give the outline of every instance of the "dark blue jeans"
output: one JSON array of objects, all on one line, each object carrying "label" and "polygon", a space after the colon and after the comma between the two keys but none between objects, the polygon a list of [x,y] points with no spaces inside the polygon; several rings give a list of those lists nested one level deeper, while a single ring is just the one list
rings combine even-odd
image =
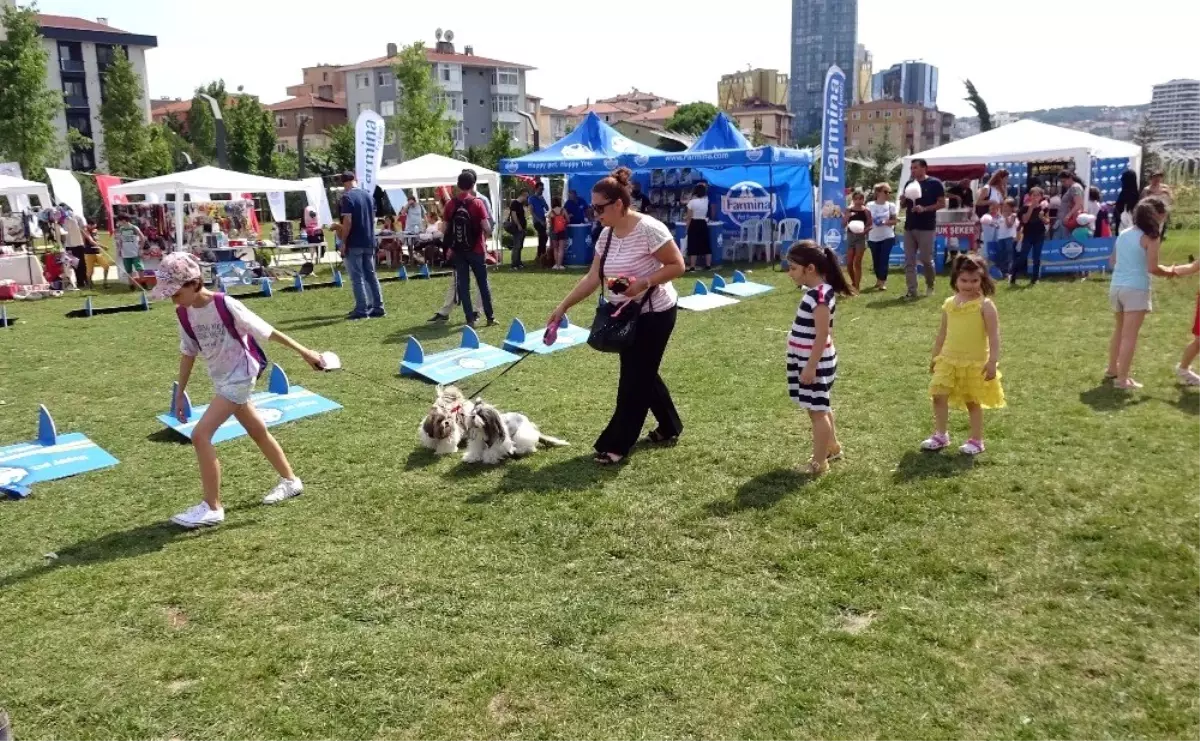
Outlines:
[{"label": "dark blue jeans", "polygon": [[344,260],[353,292],[355,303],[353,313],[357,315],[365,315],[382,312],[384,309],[380,285],[376,272],[376,250],[372,248],[348,248]]},{"label": "dark blue jeans", "polygon": [[891,237],[880,241],[867,241],[872,257],[873,268],[876,279],[880,282],[886,282],[888,277],[890,255],[896,243],[895,237]]},{"label": "dark blue jeans", "polygon": [[[1012,266],[1011,279],[1014,283],[1019,274],[1027,274],[1032,282],[1037,282],[1040,276],[1041,257],[1044,240],[1044,236],[1031,238],[1027,236],[1016,251]],[[1032,270],[1029,269],[1029,260],[1032,260]]]},{"label": "dark blue jeans", "polygon": [[[1012,267],[1014,256],[1015,239],[1011,238],[1004,238],[988,243],[989,260],[1003,273],[1007,276],[1010,272]],[[1040,265],[1040,247],[1038,261]]]},{"label": "dark blue jeans", "polygon": [[467,322],[475,321],[477,315],[472,304],[470,290],[470,277],[473,272],[477,283],[485,315],[490,322],[494,317],[485,258],[483,254],[472,251],[465,254],[456,251],[454,256],[455,272],[459,299],[463,307]]}]

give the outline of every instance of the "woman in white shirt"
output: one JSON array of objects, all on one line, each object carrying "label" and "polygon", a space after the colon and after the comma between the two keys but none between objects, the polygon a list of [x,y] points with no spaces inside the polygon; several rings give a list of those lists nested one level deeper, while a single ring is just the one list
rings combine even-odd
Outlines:
[{"label": "woman in white shirt", "polygon": [[[620,372],[616,408],[606,428],[594,444],[596,464],[611,465],[621,462],[635,446],[649,412],[653,414],[659,425],[647,437],[651,444],[669,444],[675,442],[684,429],[665,383],[659,374],[659,366],[675,324],[677,293],[670,282],[684,273],[684,260],[667,227],[655,218],[631,210],[630,169],[619,168],[593,186],[591,206],[602,229],[591,269],[550,315],[548,325],[556,325],[569,309],[601,288],[606,301],[618,305],[636,301],[641,313],[632,346],[620,352]],[[601,286],[602,275],[609,285]]]},{"label": "woman in white shirt", "polygon": [[693,188],[692,197],[686,204],[686,213],[688,256],[688,272],[696,270],[697,257],[703,256],[705,269],[711,269],[712,255],[708,225],[708,219],[710,208],[706,184],[700,182]]},{"label": "woman in white shirt", "polygon": [[896,241],[895,228],[898,212],[896,203],[891,200],[891,189],[889,185],[881,182],[874,186],[874,200],[867,205],[871,218],[871,228],[867,236],[868,244],[872,257],[873,268],[877,282],[874,290],[882,291],[886,290],[890,255]]}]

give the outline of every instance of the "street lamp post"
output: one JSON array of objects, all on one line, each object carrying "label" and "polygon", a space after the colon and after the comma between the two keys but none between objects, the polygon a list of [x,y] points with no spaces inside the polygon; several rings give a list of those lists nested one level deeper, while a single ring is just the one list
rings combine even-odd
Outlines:
[{"label": "street lamp post", "polygon": [[220,106],[216,100],[211,96],[202,93],[198,95],[209,102],[215,121],[215,145],[219,168],[228,169],[228,162],[226,142],[226,128]]}]

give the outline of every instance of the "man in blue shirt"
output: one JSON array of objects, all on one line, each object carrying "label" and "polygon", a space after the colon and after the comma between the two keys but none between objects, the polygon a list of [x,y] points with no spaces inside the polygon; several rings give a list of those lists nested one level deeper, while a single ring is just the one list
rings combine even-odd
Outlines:
[{"label": "man in blue shirt", "polygon": [[341,254],[345,263],[355,300],[354,309],[346,317],[351,320],[381,317],[386,315],[383,304],[380,285],[376,272],[376,251],[374,205],[373,196],[357,185],[356,176],[349,171],[341,175],[344,191],[339,203],[340,221],[332,227],[342,243]]},{"label": "man in blue shirt", "polygon": [[544,195],[544,185],[540,182],[536,186],[535,193],[528,198],[528,205],[531,213],[534,226],[538,238],[537,255],[539,265],[545,253],[548,241],[547,219],[548,205]]},{"label": "man in blue shirt", "polygon": [[579,196],[575,190],[570,190],[568,199],[564,205],[564,207],[568,214],[569,218],[571,224],[582,224],[586,222],[586,212],[587,206]]}]

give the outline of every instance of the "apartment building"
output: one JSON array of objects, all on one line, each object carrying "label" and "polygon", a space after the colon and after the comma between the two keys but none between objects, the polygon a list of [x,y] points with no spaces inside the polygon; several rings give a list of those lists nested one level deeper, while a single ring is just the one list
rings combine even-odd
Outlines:
[{"label": "apartment building", "polygon": [[[460,53],[454,47],[450,31],[426,52],[431,74],[440,90],[439,95],[446,105],[446,116],[454,122],[453,137],[455,149],[485,146],[496,128],[506,129],[517,144],[531,140],[532,134],[520,111],[529,111],[526,96],[526,73],[533,67],[475,55],[473,46],[465,46]],[[349,121],[355,121],[360,112],[372,109],[385,118],[395,115],[397,99],[393,68],[399,50],[396,44],[388,44],[384,56],[340,68],[344,81],[346,96],[345,110]],[[384,153],[385,162],[394,163],[403,159],[394,131],[389,133]]]},{"label": "apartment building", "polygon": [[302,69],[302,83],[290,86],[285,90],[289,96],[298,97],[308,94],[324,100],[340,101],[344,102],[345,90],[345,76],[338,65],[320,64]]},{"label": "apartment building", "polygon": [[59,165],[63,168],[87,172],[104,169],[103,149],[104,133],[100,117],[100,107],[105,98],[104,74],[112,62],[115,50],[123,50],[141,82],[146,121],[150,121],[150,102],[148,94],[146,51],[158,47],[155,36],[134,33],[112,27],[104,17],[91,20],[68,16],[38,14],[38,20],[48,58],[46,83],[48,88],[63,92],[64,109],[55,117],[54,124],[65,151],[68,128],[73,128],[92,140],[94,145],[86,149],[65,153]]},{"label": "apartment building", "polygon": [[306,148],[327,146],[330,142],[325,132],[331,127],[348,122],[345,103],[319,97],[311,93],[304,93],[265,107],[272,113],[275,122],[278,152],[298,149],[299,129],[301,121],[305,121],[304,142]]},{"label": "apartment building", "polygon": [[846,113],[846,152],[868,155],[885,135],[890,139],[896,152],[901,156],[926,150],[951,141],[955,119],[953,114],[918,105],[889,100],[876,100],[850,107]]},{"label": "apartment building", "polygon": [[789,76],[774,69],[754,68],[722,75],[717,84],[717,107],[727,111],[741,106],[744,101],[755,99],[774,105],[788,106]]},{"label": "apartment building", "polygon": [[1200,80],[1190,79],[1178,79],[1153,86],[1149,117],[1156,131],[1157,143],[1165,149],[1175,149],[1193,152],[1200,151]]}]

